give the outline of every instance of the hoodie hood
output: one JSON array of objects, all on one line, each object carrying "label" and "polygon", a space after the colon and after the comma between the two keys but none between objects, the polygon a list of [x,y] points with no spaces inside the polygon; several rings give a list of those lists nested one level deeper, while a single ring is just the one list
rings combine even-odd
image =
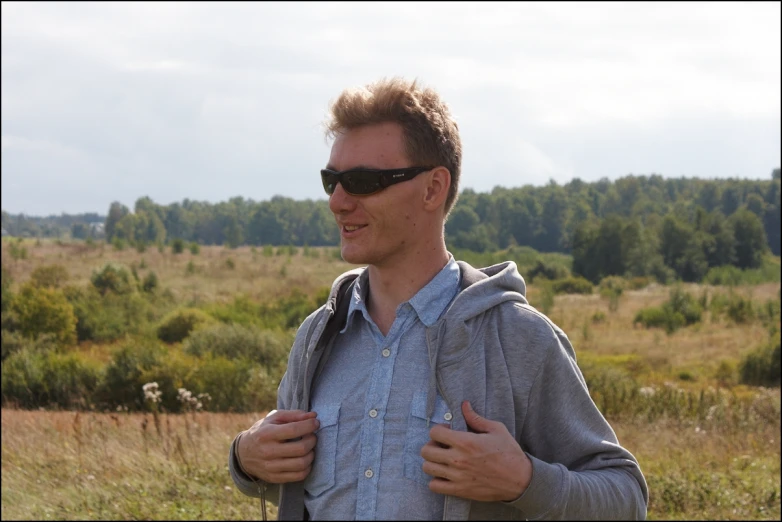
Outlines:
[{"label": "hoodie hood", "polygon": [[[460,291],[439,321],[427,331],[427,346],[430,372],[427,393],[427,419],[432,419],[437,391],[437,376],[438,368],[462,359],[473,344],[474,339],[483,331],[483,324],[491,314],[486,312],[507,301],[512,301],[527,305],[526,292],[526,285],[514,262],[510,261],[483,268],[477,269],[462,261],[457,261],[461,271]],[[452,409],[456,408],[451,404]]]},{"label": "hoodie hood", "polygon": [[516,265],[512,260],[484,268],[476,269],[462,261],[458,262],[462,272],[461,291],[456,297],[450,307],[444,315],[449,322],[456,321],[466,321],[506,301],[516,301],[525,304],[529,304],[526,298],[526,285],[524,279],[519,273]]}]

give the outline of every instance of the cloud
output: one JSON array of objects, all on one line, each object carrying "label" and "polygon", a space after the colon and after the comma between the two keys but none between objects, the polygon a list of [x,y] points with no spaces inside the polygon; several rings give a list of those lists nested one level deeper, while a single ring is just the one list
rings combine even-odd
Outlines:
[{"label": "cloud", "polygon": [[300,199],[324,197],[316,176],[329,154],[320,126],[330,102],[345,87],[365,84],[382,76],[416,77],[439,90],[458,119],[464,144],[464,185],[489,191],[493,186],[618,176],[655,171],[664,175],[764,176],[780,163],[780,7],[778,3],[662,4],[650,3],[317,3],[16,3],[2,3],[2,82],[3,188],[18,186],[1,200],[8,212],[47,213],[52,209],[104,212],[115,198],[130,206],[144,194],[163,204],[188,198],[216,202],[240,195],[258,200],[280,194]]}]

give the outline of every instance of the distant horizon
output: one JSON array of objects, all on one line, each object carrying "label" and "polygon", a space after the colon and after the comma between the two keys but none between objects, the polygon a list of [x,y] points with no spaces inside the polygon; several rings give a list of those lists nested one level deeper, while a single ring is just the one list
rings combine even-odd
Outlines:
[{"label": "distant horizon", "polygon": [[[40,214],[35,214],[24,212],[12,212],[3,207],[0,211],[6,212],[11,216],[23,215],[28,218],[43,218],[65,216],[72,216],[88,214],[96,214],[100,217],[107,217],[109,208],[114,201],[118,201],[129,208],[132,213],[135,202],[140,198],[147,197],[160,206],[167,206],[187,200],[189,201],[214,205],[228,201],[239,196],[245,200],[260,203],[279,197],[300,201],[328,201],[325,195],[321,198],[298,198],[281,194],[275,194],[267,198],[259,199],[236,195],[217,201],[189,198],[187,197],[166,203],[161,202],[146,194],[141,194],[128,203],[116,200],[109,201],[104,211],[97,211],[89,210],[81,212],[67,212]],[[781,167],[774,167],[769,172],[767,178],[731,177],[667,176],[658,173],[646,174],[629,174],[613,179],[605,177],[590,181],[575,177],[564,183],[556,183],[564,187],[577,179],[587,184],[595,183],[606,180],[612,183],[628,177],[646,177],[659,176],[665,179],[697,179],[705,181],[764,181],[771,180],[773,172]],[[476,193],[490,193],[497,187],[510,190],[523,188],[525,186],[542,187],[547,185],[550,181],[543,183],[527,183],[523,185],[507,187],[509,186],[498,185],[488,190],[475,190],[470,187],[461,187],[459,193],[465,190],[472,190]]]}]

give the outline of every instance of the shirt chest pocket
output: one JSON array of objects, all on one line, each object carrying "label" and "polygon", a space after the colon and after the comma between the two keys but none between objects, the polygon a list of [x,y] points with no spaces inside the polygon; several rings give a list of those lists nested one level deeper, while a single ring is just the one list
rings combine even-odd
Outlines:
[{"label": "shirt chest pocket", "polygon": [[304,482],[304,489],[312,496],[317,496],[334,486],[335,480],[336,458],[338,427],[340,404],[325,404],[317,409],[317,418],[321,424],[315,433],[317,440],[312,468],[310,473]]},{"label": "shirt chest pocket", "polygon": [[437,394],[435,401],[435,406],[431,417],[427,417],[426,411],[427,407],[427,392],[418,392],[413,397],[406,436],[404,454],[404,474],[406,478],[427,486],[432,477],[423,472],[424,460],[420,453],[422,448],[430,439],[429,432],[435,424],[446,424],[450,426],[451,414],[445,401]]}]

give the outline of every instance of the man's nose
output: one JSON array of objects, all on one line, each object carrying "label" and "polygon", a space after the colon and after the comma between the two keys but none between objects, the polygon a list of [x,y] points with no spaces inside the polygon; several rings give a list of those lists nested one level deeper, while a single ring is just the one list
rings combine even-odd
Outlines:
[{"label": "man's nose", "polygon": [[338,182],[335,187],[334,191],[329,198],[329,206],[332,213],[337,214],[345,213],[355,208],[356,202],[356,197],[349,194],[343,189],[341,183]]}]

